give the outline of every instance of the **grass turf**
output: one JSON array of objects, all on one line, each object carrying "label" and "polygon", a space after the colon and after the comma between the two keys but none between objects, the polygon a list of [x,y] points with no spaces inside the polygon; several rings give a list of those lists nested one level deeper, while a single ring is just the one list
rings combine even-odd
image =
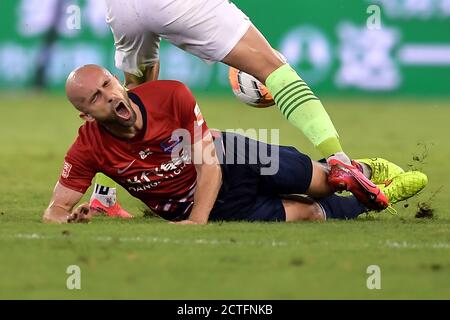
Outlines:
[{"label": "grass turf", "polygon": [[[399,298],[450,299],[450,217],[447,181],[450,176],[447,163],[450,156],[448,101],[402,100],[322,99],[339,131],[346,151],[353,157],[379,156],[387,158],[404,167],[417,167],[429,175],[429,184],[422,194],[408,202],[408,206],[396,205],[399,216],[391,216],[387,213],[365,215],[354,221],[330,221],[323,223],[270,224],[266,223],[216,223],[203,226],[183,226],[171,225],[158,219],[142,217],[143,204],[119,190],[122,205],[138,216],[133,221],[122,221],[101,217],[86,225],[43,225],[40,220],[60,171],[64,154],[73,139],[81,122],[63,97],[31,94],[25,96],[2,95],[2,124],[0,131],[0,298],[121,298],[222,299],[253,298],[258,299]],[[280,143],[293,145],[315,157],[319,156],[297,130],[289,125],[274,108],[257,110],[241,105],[231,98],[199,97],[199,103],[211,128],[280,128]],[[78,265],[81,269],[81,290],[67,290],[66,285],[68,265]],[[368,265],[378,265],[381,269],[381,290],[368,290],[366,285]],[[418,201],[428,202],[434,210],[434,219],[414,219]]]}]

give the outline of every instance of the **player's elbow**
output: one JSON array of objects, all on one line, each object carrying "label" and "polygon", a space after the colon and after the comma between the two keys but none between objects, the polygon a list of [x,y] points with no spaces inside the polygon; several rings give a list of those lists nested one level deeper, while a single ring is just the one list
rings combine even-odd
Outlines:
[{"label": "player's elbow", "polygon": [[42,222],[45,223],[50,223],[54,222],[52,217],[50,213],[49,213],[47,209],[46,209],[43,214],[42,217]]},{"label": "player's elbow", "polygon": [[42,218],[42,222],[45,223],[66,223],[68,214],[65,212],[61,212],[50,206],[44,211]]},{"label": "player's elbow", "polygon": [[55,221],[55,220],[50,211],[48,207],[44,212],[42,216],[42,222],[45,223],[54,223]]}]

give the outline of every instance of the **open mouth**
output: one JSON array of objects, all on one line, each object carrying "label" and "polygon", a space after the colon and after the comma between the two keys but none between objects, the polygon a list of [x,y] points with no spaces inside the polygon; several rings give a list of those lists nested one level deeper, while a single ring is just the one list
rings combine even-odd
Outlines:
[{"label": "open mouth", "polygon": [[127,106],[122,102],[121,102],[115,107],[115,111],[118,116],[119,117],[124,120],[129,120],[131,117],[131,112]]}]

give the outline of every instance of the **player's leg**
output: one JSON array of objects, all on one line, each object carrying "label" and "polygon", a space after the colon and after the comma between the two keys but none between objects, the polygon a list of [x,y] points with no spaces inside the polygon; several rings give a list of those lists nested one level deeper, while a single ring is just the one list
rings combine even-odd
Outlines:
[{"label": "player's leg", "polygon": [[262,195],[254,194],[243,188],[237,187],[228,191],[234,195],[232,196],[219,197],[209,219],[211,221],[239,221],[262,222],[320,221],[325,220],[326,217],[322,208],[318,203],[309,198],[298,196],[291,196],[288,198],[282,198],[278,195],[274,194],[270,195]]},{"label": "player's leg", "polygon": [[[260,172],[264,169],[273,168],[275,174],[280,171],[278,162],[282,162],[286,157],[283,150],[280,157],[276,146],[269,145],[238,134],[226,132],[216,136],[214,141],[221,164],[222,172],[222,186],[210,215],[209,221],[240,221],[286,221],[285,211],[279,192],[279,188],[273,184],[269,178],[263,178]],[[284,191],[296,190],[300,193],[309,189],[314,169],[310,159],[305,156],[303,163],[296,158],[294,162],[298,167],[299,176],[287,176],[295,187],[287,186]],[[327,184],[326,173],[320,165],[315,169],[320,170],[316,182],[319,189],[321,180],[324,188],[321,192],[317,191],[316,194],[327,194],[331,191]],[[298,210],[303,220],[312,219],[317,208],[305,205],[304,210]],[[302,179],[304,174],[307,179]],[[287,171],[282,168],[283,173]]]},{"label": "player's leg", "polygon": [[[314,199],[293,195],[285,196],[283,203],[286,213],[286,221],[309,220],[321,220],[320,217],[328,219],[354,219],[369,210],[359,201],[354,196],[344,197],[338,196],[334,194],[323,198]],[[424,173],[417,171],[404,172],[401,168],[386,160],[374,158],[372,159],[363,159],[360,161],[369,167],[373,174],[374,181],[381,183],[387,181],[388,184],[381,187],[385,193],[389,198],[391,204],[406,200],[416,195],[426,186],[428,181],[427,177]]]},{"label": "player's leg", "polygon": [[334,192],[328,183],[328,175],[329,171],[327,167],[322,164],[312,160],[312,174],[310,184],[307,190],[304,194],[309,195],[313,197],[323,197],[329,195]]},{"label": "player's leg", "polygon": [[[363,213],[365,213],[369,210],[353,196],[345,197],[336,196],[334,194],[327,197],[316,200],[295,195],[294,196],[262,195],[256,196],[253,201],[253,205],[243,209],[237,205],[232,209],[223,210],[219,213],[215,211],[209,220],[214,221],[249,221],[254,222],[259,221],[270,222],[323,221],[329,219],[339,219],[343,220],[354,219]],[[240,194],[245,198],[245,194]]]},{"label": "player's leg", "polygon": [[326,220],[326,216],[322,207],[317,202],[305,197],[299,196],[292,196],[288,198],[282,198],[278,195],[264,196],[259,195],[256,199],[255,203],[250,209],[246,211],[243,220],[250,221],[280,222],[307,221],[322,221]]},{"label": "player's leg", "polygon": [[[226,158],[222,160],[228,164],[245,164],[250,168],[247,170],[253,170],[257,176],[258,191],[263,195],[294,194],[304,194],[316,197],[322,197],[330,194],[334,192],[327,182],[328,170],[327,165],[312,161],[309,156],[300,152],[293,147],[275,145],[265,143],[239,134],[228,132],[224,132],[222,136],[216,137],[215,142],[216,147],[219,151],[224,145]],[[235,180],[240,181],[239,175],[237,175]],[[230,168],[236,172],[235,165]]]},{"label": "player's leg", "polygon": [[[391,204],[406,200],[416,195],[426,186],[428,181],[427,177],[424,173],[417,171],[402,172],[399,167],[397,167],[385,172],[385,177],[389,178],[389,185],[381,187],[385,193],[389,198]],[[344,197],[335,195],[331,195],[326,197],[314,200],[319,204],[327,219],[355,219],[361,214],[370,210],[353,196]],[[374,163],[378,163],[384,166],[387,164],[392,166],[393,164],[389,163],[385,160],[379,162],[372,160],[371,168],[375,168]],[[377,179],[381,178],[383,174],[376,173]],[[399,175],[391,176],[395,171],[397,171]]]},{"label": "player's leg", "polygon": [[287,119],[302,132],[319,151],[327,158],[333,155],[337,155],[345,162],[350,164],[350,160],[343,152],[336,129],[322,104],[305,82],[294,70],[277,55],[265,38],[252,24],[247,31],[226,57],[221,61],[227,64],[252,75],[262,82],[266,84],[280,110]]},{"label": "player's leg", "polygon": [[[281,146],[263,143],[258,141],[258,160],[261,162],[267,162],[265,154],[270,154],[270,166],[275,167],[271,172],[265,173],[268,164],[261,166],[260,173],[260,188],[262,193],[269,194],[303,194],[315,197],[323,197],[331,194],[335,191],[328,185],[328,168],[326,164],[322,164],[312,160],[309,156],[298,151],[296,148],[288,146]],[[250,145],[255,141],[248,138],[246,139],[250,141]]]},{"label": "player's leg", "polygon": [[369,211],[367,207],[353,196],[339,196],[334,194],[324,198],[316,199],[316,204],[320,205],[321,210],[327,219],[338,219],[343,220],[356,219],[360,215]]},{"label": "player's leg", "polygon": [[306,198],[301,196],[290,196],[281,200],[285,211],[286,222],[301,221],[321,221],[329,219],[338,219],[343,220],[354,219],[363,213],[365,213],[369,210],[353,196],[346,197],[342,197],[335,195],[331,195],[324,198],[314,200],[310,198]]},{"label": "player's leg", "polygon": [[307,198],[299,196],[288,199],[282,199],[282,202],[285,213],[285,222],[302,221],[322,221],[327,220],[323,210],[318,203]]},{"label": "player's leg", "polygon": [[[346,220],[355,219],[360,215],[369,211],[367,207],[353,196],[338,196],[334,194],[323,198],[315,199],[314,200],[298,196],[285,196],[288,198],[282,200],[287,222],[294,221],[310,221],[334,219]],[[421,191],[427,185],[427,178],[423,173],[416,171],[402,173],[393,178],[392,182],[384,189],[392,204],[408,199]]]},{"label": "player's leg", "polygon": [[263,36],[254,26],[250,26],[246,33],[222,61],[230,65],[253,75],[266,84],[276,103],[286,118],[304,133],[319,151],[328,159],[331,166],[329,182],[336,191],[349,190],[367,205],[375,209],[382,209],[388,206],[387,198],[375,184],[371,183],[343,152],[338,135],[331,120],[320,101],[306,84],[288,64],[283,64],[280,59]]},{"label": "player's leg", "polygon": [[115,182],[111,179],[105,175],[101,173],[97,173],[95,180],[94,188],[90,200],[90,207],[98,212],[103,213],[111,217],[132,218],[133,216],[124,210],[120,205],[117,200],[117,186]]}]

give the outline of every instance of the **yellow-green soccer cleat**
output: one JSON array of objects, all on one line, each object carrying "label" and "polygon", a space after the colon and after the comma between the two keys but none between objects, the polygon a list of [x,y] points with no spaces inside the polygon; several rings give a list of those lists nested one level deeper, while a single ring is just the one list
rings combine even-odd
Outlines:
[{"label": "yellow-green soccer cleat", "polygon": [[359,159],[355,161],[363,163],[371,168],[372,174],[370,180],[376,184],[383,184],[388,185],[393,179],[393,178],[405,172],[403,169],[397,165],[385,159],[381,158],[370,158],[368,159]]},{"label": "yellow-green soccer cleat", "polygon": [[424,173],[417,171],[408,171],[410,172],[405,172],[393,177],[390,183],[386,185],[381,185],[380,188],[382,191],[388,198],[391,205],[396,203],[407,199],[417,194],[427,185],[428,181],[427,177]]}]

